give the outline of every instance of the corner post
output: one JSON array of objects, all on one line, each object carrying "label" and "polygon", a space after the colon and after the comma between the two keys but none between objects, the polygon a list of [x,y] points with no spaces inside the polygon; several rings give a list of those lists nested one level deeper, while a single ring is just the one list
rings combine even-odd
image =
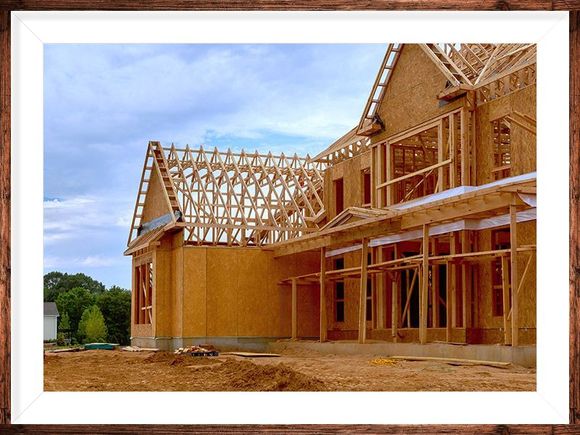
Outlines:
[{"label": "corner post", "polygon": [[518,346],[519,342],[518,331],[518,298],[517,294],[518,284],[517,237],[517,211],[515,203],[515,196],[509,208],[510,220],[510,247],[511,253],[510,257],[511,265],[511,291],[512,313],[511,317],[512,339],[512,346]]},{"label": "corner post", "polygon": [[360,294],[359,297],[359,321],[358,342],[361,344],[365,343],[366,337],[366,297],[368,274],[367,268],[368,246],[368,239],[364,237],[362,241],[361,262]]},{"label": "corner post", "polygon": [[422,248],[423,252],[422,271],[422,276],[420,290],[421,288],[420,297],[420,321],[419,336],[421,344],[425,344],[427,340],[427,325],[428,303],[428,292],[429,270],[429,226],[425,223],[423,226],[423,239]]},{"label": "corner post", "polygon": [[291,319],[292,323],[292,337],[291,335],[292,340],[297,340],[297,279],[293,277],[291,281],[292,289],[292,315]]},{"label": "corner post", "polygon": [[326,301],[326,248],[322,246],[321,250],[320,265],[321,272],[320,270],[320,342],[324,342],[327,341],[327,324]]}]

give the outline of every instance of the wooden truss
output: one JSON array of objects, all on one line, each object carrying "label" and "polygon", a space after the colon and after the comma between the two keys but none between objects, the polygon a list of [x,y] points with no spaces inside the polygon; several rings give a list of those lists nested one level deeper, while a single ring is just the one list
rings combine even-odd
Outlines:
[{"label": "wooden truss", "polygon": [[148,150],[134,215],[129,244],[144,234],[141,218],[152,170],[157,171],[165,187],[168,210],[171,214],[171,225],[184,228],[184,242],[190,244],[256,246],[288,240],[316,230],[325,213],[322,194],[324,163],[310,161],[309,157],[279,155],[225,151],[186,148],[162,148],[159,142],[150,142]]},{"label": "wooden truss", "polygon": [[[441,99],[452,99],[469,91],[476,91],[478,104],[482,104],[496,98],[535,83],[536,77],[536,44],[474,44],[439,43],[435,44],[418,44],[447,79],[447,87],[437,96]],[[401,52],[404,48],[404,44],[389,44],[369,97],[367,101],[358,125],[355,129],[357,135],[370,136],[380,131],[383,127],[378,111],[391,76]]]}]

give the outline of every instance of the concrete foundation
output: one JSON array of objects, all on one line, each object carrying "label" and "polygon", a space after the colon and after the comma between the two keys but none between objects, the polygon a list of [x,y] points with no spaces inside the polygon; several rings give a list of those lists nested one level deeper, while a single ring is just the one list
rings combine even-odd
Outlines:
[{"label": "concrete foundation", "polygon": [[321,343],[314,341],[287,341],[272,342],[268,350],[272,352],[281,352],[287,349],[292,349],[305,351],[309,350],[331,354],[344,354],[378,356],[385,356],[393,355],[468,359],[486,361],[507,362],[530,368],[536,368],[536,346],[522,346],[514,347],[499,345],[457,345],[428,343],[424,345],[416,343],[399,343],[371,342],[360,344],[356,342],[342,341]]},{"label": "concrete foundation", "polygon": [[362,344],[352,341],[333,341],[322,343],[315,341],[302,340],[298,341],[284,340],[272,337],[134,337],[130,340],[133,346],[156,348],[168,351],[172,351],[180,347],[195,345],[211,344],[221,351],[282,352],[287,349],[306,351],[310,350],[330,354],[344,354],[378,356],[387,356],[392,355],[467,359],[487,361],[507,362],[530,368],[536,368],[536,346],[522,346],[514,347],[499,345],[454,345],[439,343],[430,343],[423,345],[416,343],[390,343],[378,341]]}]

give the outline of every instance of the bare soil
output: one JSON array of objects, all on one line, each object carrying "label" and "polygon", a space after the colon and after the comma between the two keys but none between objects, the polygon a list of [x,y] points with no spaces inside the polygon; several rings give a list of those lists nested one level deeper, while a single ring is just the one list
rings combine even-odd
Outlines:
[{"label": "bare soil", "polygon": [[304,353],[293,351],[276,358],[247,358],[229,355],[214,357],[195,357],[162,352],[133,352],[95,350],[72,353],[44,354],[44,391],[534,391],[536,383],[535,370],[514,366],[503,368],[480,366],[456,366],[443,363],[427,362],[395,361],[380,357]]}]

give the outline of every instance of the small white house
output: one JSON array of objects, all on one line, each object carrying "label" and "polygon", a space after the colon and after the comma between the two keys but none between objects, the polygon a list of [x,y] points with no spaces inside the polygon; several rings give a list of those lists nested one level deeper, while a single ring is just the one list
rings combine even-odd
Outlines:
[{"label": "small white house", "polygon": [[44,341],[57,339],[57,328],[59,313],[56,304],[53,302],[44,302]]}]

